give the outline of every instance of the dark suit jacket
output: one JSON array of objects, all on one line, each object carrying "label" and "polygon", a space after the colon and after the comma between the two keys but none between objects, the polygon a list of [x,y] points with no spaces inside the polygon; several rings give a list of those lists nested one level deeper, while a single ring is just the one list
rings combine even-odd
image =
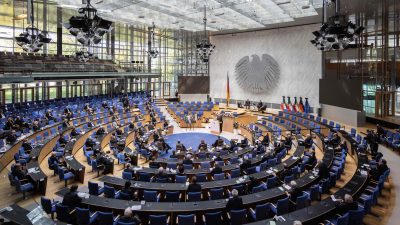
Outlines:
[{"label": "dark suit jacket", "polygon": [[329,178],[330,174],[329,170],[326,164],[324,163],[319,167],[319,170],[318,174],[320,178],[321,179],[325,179]]},{"label": "dark suit jacket", "polygon": [[182,163],[185,164],[189,165],[193,164],[193,161],[190,159],[185,159],[185,161],[184,159]]},{"label": "dark suit jacket", "polygon": [[76,208],[74,207],[78,207],[82,200],[77,194],[76,192],[68,192],[64,197],[62,203],[63,205],[68,206],[70,210],[72,210]]},{"label": "dark suit jacket", "polygon": [[232,210],[238,210],[243,209],[243,202],[241,197],[232,197],[234,198],[230,198],[227,203],[226,207],[226,211],[229,212]]},{"label": "dark suit jacket", "polygon": [[215,174],[219,174],[224,172],[223,171],[221,167],[216,167],[214,168],[213,168],[211,172],[210,172],[213,177]]},{"label": "dark suit jacket", "polygon": [[187,191],[188,192],[201,192],[201,185],[196,183],[197,184],[189,184]]}]

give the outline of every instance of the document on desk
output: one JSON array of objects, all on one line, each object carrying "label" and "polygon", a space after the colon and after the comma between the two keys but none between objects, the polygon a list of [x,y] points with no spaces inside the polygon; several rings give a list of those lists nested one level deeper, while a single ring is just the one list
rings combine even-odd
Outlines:
[{"label": "document on desk", "polygon": [[28,173],[34,173],[36,170],[36,168],[29,168],[28,171]]},{"label": "document on desk", "polygon": [[141,205],[134,205],[132,206],[131,207],[132,212],[133,211],[137,211],[141,210]]}]

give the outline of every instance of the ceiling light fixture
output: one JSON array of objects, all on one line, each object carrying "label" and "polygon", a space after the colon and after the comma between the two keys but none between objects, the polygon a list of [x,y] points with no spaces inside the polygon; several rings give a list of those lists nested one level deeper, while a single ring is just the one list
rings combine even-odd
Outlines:
[{"label": "ceiling light fixture", "polygon": [[[157,57],[159,53],[159,52],[157,48],[153,48],[148,51],[147,52],[149,57],[153,58],[157,58]],[[151,39],[152,41],[150,42],[150,46],[155,45],[155,25],[153,21],[152,26],[151,35]]]},{"label": "ceiling light fixture", "polygon": [[204,62],[209,62],[209,58],[216,46],[209,42],[206,29],[207,18],[206,17],[206,5],[204,5],[204,16],[203,20],[204,24],[204,38],[201,42],[196,45],[198,55],[199,55],[201,60]]},{"label": "ceiling light fixture", "polygon": [[[340,11],[340,0],[335,0],[336,7],[336,11],[335,16],[330,17],[326,23],[324,18],[324,21],[319,31],[314,31],[313,34],[316,37],[310,41],[315,47],[322,51],[334,51],[343,50],[352,42],[359,38],[364,29],[364,27],[356,25],[352,22],[347,20],[346,15],[341,15],[339,11]],[[324,3],[324,16],[326,13],[325,0]]]},{"label": "ceiling light fixture", "polygon": [[[97,10],[90,4],[90,0],[86,0],[86,7],[80,8],[78,9],[79,15],[77,16],[73,16],[69,19],[69,23],[64,23],[64,27],[69,30],[70,33],[77,38],[78,42],[84,45],[90,45],[94,44],[96,45],[100,43],[103,37],[106,33],[110,32],[112,28],[111,29],[112,22],[107,20],[103,19],[97,15]],[[85,2],[83,0],[83,5]]]},{"label": "ceiling light fixture", "polygon": [[27,5],[29,16],[27,16],[28,20],[28,24],[30,24],[30,26],[26,27],[24,32],[20,34],[14,39],[16,40],[18,45],[26,52],[33,53],[40,51],[40,50],[45,43],[50,43],[51,39],[47,37],[47,32],[41,31],[37,28],[34,25],[34,9],[33,0],[28,0]]}]

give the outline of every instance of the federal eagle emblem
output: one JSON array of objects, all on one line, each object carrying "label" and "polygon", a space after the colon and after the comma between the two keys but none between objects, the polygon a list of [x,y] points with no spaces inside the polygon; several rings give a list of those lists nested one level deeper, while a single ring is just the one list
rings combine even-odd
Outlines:
[{"label": "federal eagle emblem", "polygon": [[251,61],[249,56],[244,57],[238,61],[235,67],[235,77],[236,81],[241,88],[247,91],[257,94],[268,92],[277,86],[278,81],[280,76],[280,70],[279,65],[275,59],[271,56],[267,54],[262,54],[262,61],[258,55],[251,55]]}]

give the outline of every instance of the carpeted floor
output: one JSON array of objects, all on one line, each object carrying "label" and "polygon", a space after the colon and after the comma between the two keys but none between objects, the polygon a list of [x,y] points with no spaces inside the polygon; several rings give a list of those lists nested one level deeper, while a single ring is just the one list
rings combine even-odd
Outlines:
[{"label": "carpeted floor", "polygon": [[[178,140],[182,142],[186,148],[190,148],[190,146],[193,150],[197,150],[201,140],[203,140],[209,145],[211,145],[217,140],[218,136],[213,134],[205,133],[195,133],[191,132],[193,133],[182,133],[165,136],[165,140],[167,144],[169,144],[172,148],[174,151],[177,142]],[[229,144],[229,140],[225,138],[221,137],[224,141],[225,143]],[[161,157],[167,157],[170,155],[168,154]],[[169,153],[172,153],[172,151],[169,151]]]}]

